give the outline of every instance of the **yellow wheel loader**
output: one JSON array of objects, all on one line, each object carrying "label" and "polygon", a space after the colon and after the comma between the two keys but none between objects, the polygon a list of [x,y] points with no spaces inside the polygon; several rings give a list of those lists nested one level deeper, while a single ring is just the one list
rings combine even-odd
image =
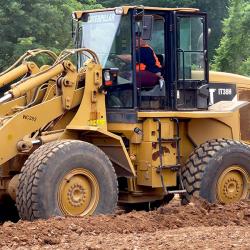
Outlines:
[{"label": "yellow wheel loader", "polygon": [[[42,85],[56,77],[56,95],[16,110],[9,116],[0,119],[0,200],[10,196],[16,205],[20,218],[27,220],[67,215],[76,216],[114,212],[117,203],[126,205],[152,203],[171,200],[174,194],[181,194],[183,204],[189,202],[192,196],[199,196],[211,202],[226,204],[249,198],[250,176],[250,147],[241,141],[239,109],[248,102],[236,100],[236,83],[209,81],[207,53],[207,16],[197,9],[181,8],[163,8],[124,6],[125,7],[73,12],[75,49],[63,51],[53,65],[43,72],[38,73],[16,85],[0,99],[1,104],[26,95],[27,92]],[[162,66],[161,76],[151,87],[143,82],[148,80],[137,66],[141,63],[139,53],[140,46],[136,41],[138,34],[153,48]],[[73,65],[69,58],[76,55],[77,65]]]}]

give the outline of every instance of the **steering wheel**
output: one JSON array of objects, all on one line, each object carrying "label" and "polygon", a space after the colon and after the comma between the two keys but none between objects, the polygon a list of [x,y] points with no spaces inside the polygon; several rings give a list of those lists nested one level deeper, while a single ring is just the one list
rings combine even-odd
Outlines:
[{"label": "steering wheel", "polygon": [[107,61],[109,65],[110,62],[112,66],[112,67],[116,67],[120,69],[121,72],[130,71],[131,69],[131,63],[125,61],[117,55],[115,54],[110,54]]}]

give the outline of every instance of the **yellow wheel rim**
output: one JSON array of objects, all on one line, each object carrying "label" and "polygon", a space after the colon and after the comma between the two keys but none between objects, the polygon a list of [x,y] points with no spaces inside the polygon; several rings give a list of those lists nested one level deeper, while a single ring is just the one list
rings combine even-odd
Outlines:
[{"label": "yellow wheel rim", "polygon": [[222,203],[227,204],[236,202],[242,199],[247,199],[249,196],[249,186],[250,178],[248,173],[245,169],[240,166],[236,165],[234,165],[230,167],[223,171],[218,180],[217,187],[217,197],[220,203]]},{"label": "yellow wheel rim", "polygon": [[98,204],[100,197],[100,191],[98,182],[95,176],[89,171],[85,169],[81,168],[76,169],[72,170],[65,175],[59,184],[58,195],[58,201],[60,209],[64,215],[77,216],[83,216],[88,214],[92,214],[95,210]]}]

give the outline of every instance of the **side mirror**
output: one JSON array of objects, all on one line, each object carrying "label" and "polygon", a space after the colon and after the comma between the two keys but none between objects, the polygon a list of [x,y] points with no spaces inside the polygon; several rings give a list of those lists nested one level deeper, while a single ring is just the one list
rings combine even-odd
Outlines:
[{"label": "side mirror", "polygon": [[154,17],[151,15],[143,15],[142,26],[142,39],[145,40],[151,40],[152,36],[153,26],[154,21]]}]

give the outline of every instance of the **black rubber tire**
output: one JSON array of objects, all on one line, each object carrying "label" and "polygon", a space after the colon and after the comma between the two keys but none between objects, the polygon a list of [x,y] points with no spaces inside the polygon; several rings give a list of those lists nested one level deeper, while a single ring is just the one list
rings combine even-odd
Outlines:
[{"label": "black rubber tire", "polygon": [[93,214],[100,214],[113,213],[116,207],[118,198],[118,186],[117,177],[112,164],[104,152],[95,146],[86,142],[74,140],[65,140],[63,141],[52,142],[41,146],[29,156],[22,169],[19,178],[19,184],[17,190],[17,208],[21,219],[26,220],[31,220],[43,218],[46,219],[55,216],[63,216],[58,204],[57,197],[57,192],[60,180],[69,171],[83,166],[95,176],[98,182],[100,190],[100,200]]},{"label": "black rubber tire", "polygon": [[219,178],[222,172],[227,168],[233,165],[239,165],[243,168],[250,174],[250,147],[247,145],[238,141],[223,139],[218,139],[214,140],[210,140],[196,148],[187,161],[185,166],[182,169],[182,179],[184,187],[188,192],[180,197],[182,197],[182,204],[184,205],[190,202],[192,196],[201,197],[212,203],[219,203],[217,198],[216,187]]}]

